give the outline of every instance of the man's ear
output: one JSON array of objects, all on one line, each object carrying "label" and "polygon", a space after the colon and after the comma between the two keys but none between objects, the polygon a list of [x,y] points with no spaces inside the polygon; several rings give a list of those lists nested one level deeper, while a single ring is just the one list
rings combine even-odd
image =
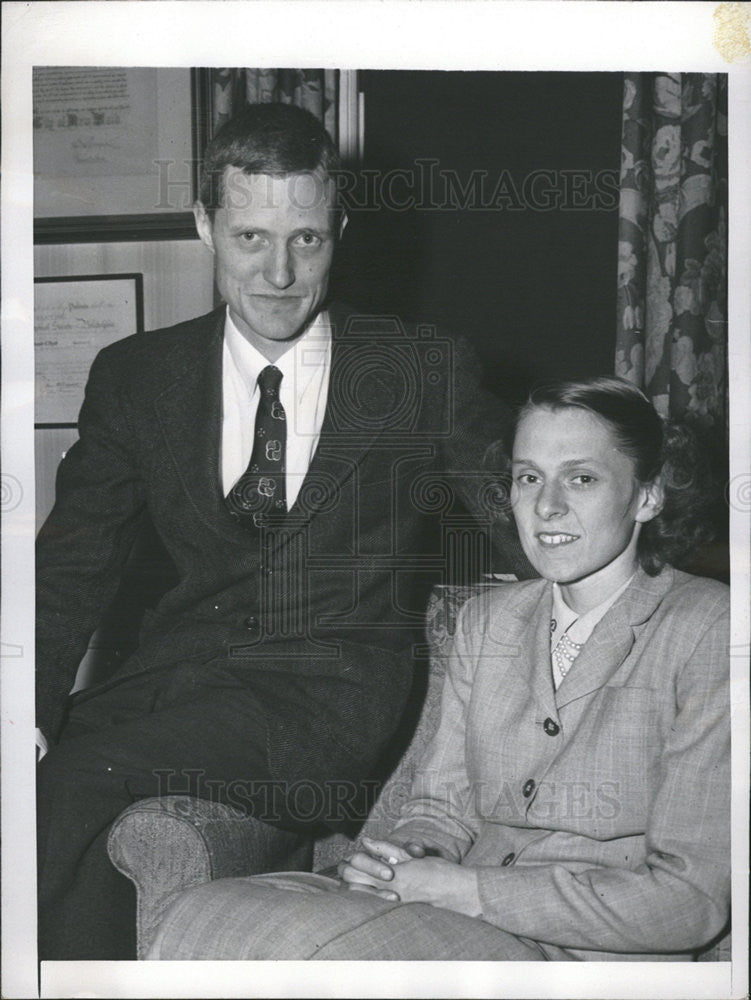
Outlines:
[{"label": "man's ear", "polygon": [[194,217],[199,237],[206,247],[213,253],[215,252],[213,233],[213,224],[209,214],[200,200],[196,200],[193,206]]},{"label": "man's ear", "polygon": [[665,496],[664,492],[664,488],[661,477],[657,477],[652,483],[644,484],[641,488],[642,493],[640,505],[635,516],[636,522],[645,523],[656,517],[661,511],[664,505]]}]

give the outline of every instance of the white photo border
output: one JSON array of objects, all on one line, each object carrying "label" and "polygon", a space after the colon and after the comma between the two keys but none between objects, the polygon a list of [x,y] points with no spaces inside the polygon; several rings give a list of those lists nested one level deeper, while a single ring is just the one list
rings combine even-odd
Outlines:
[{"label": "white photo border", "polygon": [[3,984],[6,997],[36,997],[33,696],[34,395],[31,128],[31,70],[34,65],[192,66],[275,65],[399,69],[722,72],[729,74],[730,165],[730,350],[732,633],[734,828],[733,964],[723,963],[472,963],[369,963],[367,970],[350,963],[44,963],[42,995],[123,997],[390,996],[726,998],[747,995],[747,927],[737,925],[748,914],[748,785],[749,535],[751,480],[748,445],[751,435],[751,306],[747,278],[751,257],[751,62],[728,63],[715,45],[721,14],[748,4],[571,0],[337,0],[254,0],[185,0],[93,0],[50,4],[32,1],[3,4],[3,207],[3,302],[2,607],[3,907]]}]

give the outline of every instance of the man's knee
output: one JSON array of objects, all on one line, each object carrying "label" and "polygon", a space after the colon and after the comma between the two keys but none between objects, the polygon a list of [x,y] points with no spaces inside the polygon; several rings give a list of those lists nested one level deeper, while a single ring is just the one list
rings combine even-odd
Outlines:
[{"label": "man's knee", "polygon": [[85,769],[85,763],[71,741],[65,741],[50,748],[39,763],[37,767],[37,793],[40,798],[46,796],[48,791],[56,791],[60,786],[76,780],[76,775]]},{"label": "man's knee", "polygon": [[37,766],[37,799],[40,822],[44,822],[45,814],[56,814],[63,810],[74,823],[77,814],[81,817],[100,812],[102,808],[118,811],[132,801],[133,776],[116,765],[96,739],[88,738],[64,741],[51,748]]}]

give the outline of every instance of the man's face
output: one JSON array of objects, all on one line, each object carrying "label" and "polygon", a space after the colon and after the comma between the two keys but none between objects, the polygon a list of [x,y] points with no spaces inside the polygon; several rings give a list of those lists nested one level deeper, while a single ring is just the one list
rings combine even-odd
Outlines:
[{"label": "man's face", "polygon": [[220,293],[228,304],[233,321],[246,338],[271,362],[282,355],[318,312],[326,295],[335,242],[334,185],[321,172],[297,173],[280,176],[261,174],[246,175],[239,167],[225,167],[223,203],[211,219],[199,201],[195,208],[196,223],[201,240],[215,254],[215,278]]}]

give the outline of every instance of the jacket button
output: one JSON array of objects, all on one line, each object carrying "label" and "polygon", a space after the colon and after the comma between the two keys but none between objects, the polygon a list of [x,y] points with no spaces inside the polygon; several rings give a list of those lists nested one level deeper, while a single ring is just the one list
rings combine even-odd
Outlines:
[{"label": "jacket button", "polygon": [[556,736],[560,731],[560,726],[551,718],[549,717],[544,720],[543,727],[547,735],[552,736]]},{"label": "jacket button", "polygon": [[501,866],[510,866],[515,859],[515,852],[510,852],[502,859]]},{"label": "jacket button", "polygon": [[522,791],[524,797],[529,797],[535,789],[535,781],[532,779],[528,779],[523,786]]},{"label": "jacket button", "polygon": [[250,616],[245,619],[243,623],[246,628],[253,633],[256,634],[260,631],[260,624],[259,619],[255,616]]}]

